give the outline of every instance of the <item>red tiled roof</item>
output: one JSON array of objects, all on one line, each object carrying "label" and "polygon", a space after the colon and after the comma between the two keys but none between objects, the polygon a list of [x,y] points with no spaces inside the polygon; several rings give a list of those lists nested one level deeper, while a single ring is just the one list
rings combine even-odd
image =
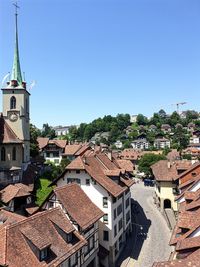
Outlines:
[{"label": "red tiled roof", "polygon": [[1,224],[0,225],[0,230],[3,226],[4,227],[23,220],[27,218],[23,216],[6,210],[6,209],[1,208],[0,211],[0,220]]},{"label": "red tiled roof", "polygon": [[31,195],[29,187],[21,183],[16,183],[18,184],[11,184],[7,186],[2,190],[0,191],[1,199],[3,203],[7,203],[11,201],[13,199],[18,197],[22,197]]},{"label": "red tiled roof", "polygon": [[134,169],[134,166],[130,160],[117,159],[116,161],[120,168],[124,169],[128,172],[129,172],[133,173]]},{"label": "red tiled roof", "polygon": [[106,190],[111,194],[116,197],[123,193],[125,190],[126,192],[127,186],[123,182],[120,184],[115,183],[113,180],[106,175],[106,172],[114,171],[116,175],[120,175],[118,174],[122,172],[122,169],[119,169],[111,160],[110,162],[109,158],[105,155],[96,154],[89,156],[78,157],[74,160],[66,167],[66,171],[69,170],[75,169],[84,170],[99,184]]},{"label": "red tiled roof", "polygon": [[[0,256],[0,264],[5,265],[11,267],[21,267],[23,262],[23,267],[30,267],[58,266],[64,261],[83,247],[87,243],[83,237],[76,231],[70,222],[60,208],[52,209],[51,210],[39,213],[28,218],[20,222],[14,224],[10,226],[3,228],[1,233]],[[35,249],[38,250],[46,246],[46,245],[50,245],[50,250],[51,252],[48,260],[40,261],[34,253],[31,248],[31,244],[35,244]],[[75,243],[69,243],[61,236],[60,232],[61,230],[66,233],[73,233],[76,237]]]},{"label": "red tiled roof", "polygon": [[186,238],[178,242],[176,246],[176,251],[184,250],[187,249],[196,248],[200,248],[200,236],[195,237],[187,238]]},{"label": "red tiled roof", "polygon": [[84,154],[84,153],[90,149],[91,149],[89,145],[87,144],[83,144],[81,148],[77,151],[76,150],[75,156],[80,156]]},{"label": "red tiled roof", "polygon": [[105,189],[109,192],[114,196],[116,197],[123,193],[125,190],[126,192],[127,187],[121,186],[115,183],[112,179],[107,177],[104,173],[104,171],[101,164],[98,159],[97,159],[93,156],[86,158],[86,165],[85,163],[86,170],[91,177]]},{"label": "red tiled roof", "polygon": [[62,140],[52,139],[54,140],[49,140],[48,144],[49,143],[50,144],[54,144],[58,146],[59,147],[64,149],[66,147],[67,143],[67,141],[66,140]]},{"label": "red tiled roof", "polygon": [[187,170],[192,166],[192,162],[188,160],[176,160],[175,162],[177,170]]},{"label": "red tiled roof", "polygon": [[39,148],[39,149],[43,149],[48,143],[49,142],[49,138],[43,137],[38,137],[37,140]]},{"label": "red tiled roof", "polygon": [[0,115],[0,144],[15,143],[22,143],[22,142],[17,136],[7,123],[4,119],[1,113]]},{"label": "red tiled roof", "polygon": [[83,161],[85,160],[83,159],[79,156],[80,157],[75,158],[72,162],[67,165],[66,168],[68,170],[85,170],[85,166]]},{"label": "red tiled roof", "polygon": [[78,150],[83,146],[79,144],[74,144],[72,145],[66,145],[64,153],[65,155],[69,155],[74,156]]},{"label": "red tiled roof", "polygon": [[81,188],[78,184],[68,184],[68,185],[54,189],[55,195],[56,193],[57,198],[71,218],[74,221],[84,230],[91,226],[92,225],[101,218],[104,214],[88,197]]},{"label": "red tiled roof", "polygon": [[137,151],[133,149],[127,149],[123,150],[119,156],[121,159],[137,160],[141,157],[141,152],[139,151]]},{"label": "red tiled roof", "polygon": [[[102,153],[97,153],[96,156],[97,159],[100,160],[100,161],[106,168],[110,170],[114,170],[118,169],[114,162],[111,160],[109,158],[106,154]],[[112,153],[111,156],[112,158]]]},{"label": "red tiled roof", "polygon": [[[172,181],[178,176],[176,166],[174,164],[170,164],[167,160],[160,160],[151,166],[151,168],[153,172],[154,176],[157,181]],[[169,163],[170,165],[169,167]]]},{"label": "red tiled roof", "polygon": [[193,171],[196,167],[200,166],[200,162],[197,162],[195,163],[189,168],[185,171],[176,177],[175,180],[179,179],[183,177],[187,174]]}]

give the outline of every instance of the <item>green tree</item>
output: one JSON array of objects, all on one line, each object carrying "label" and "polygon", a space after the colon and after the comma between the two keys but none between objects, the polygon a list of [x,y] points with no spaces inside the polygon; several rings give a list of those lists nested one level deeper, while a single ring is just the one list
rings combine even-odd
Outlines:
[{"label": "green tree", "polygon": [[167,158],[163,155],[159,155],[151,153],[149,153],[144,155],[143,155],[139,161],[138,168],[140,172],[144,172],[147,175],[152,175],[152,173],[151,166],[155,163],[161,160],[163,160]]},{"label": "green tree", "polygon": [[179,114],[175,111],[175,113],[174,111],[170,117],[170,125],[173,127],[175,127],[177,123],[181,123],[181,119]]},{"label": "green tree", "polygon": [[132,148],[131,143],[129,140],[126,140],[123,146],[125,150],[127,148]]},{"label": "green tree", "polygon": [[76,126],[71,126],[69,129],[69,137],[70,141],[74,141],[77,140],[78,136],[78,131]]},{"label": "green tree", "polygon": [[160,115],[158,113],[154,113],[152,118],[150,119],[149,124],[150,125],[154,125],[158,127],[160,127],[161,123],[162,124]]},{"label": "green tree", "polygon": [[199,116],[198,112],[197,112],[193,110],[190,110],[186,111],[186,119],[188,123],[192,121],[193,120],[195,120],[199,118]]},{"label": "green tree", "polygon": [[32,157],[36,157],[39,153],[39,148],[37,140],[38,137],[41,136],[41,132],[40,131],[35,125],[31,124],[30,125],[30,156]]},{"label": "green tree", "polygon": [[162,118],[166,118],[167,114],[166,113],[162,108],[158,113],[159,117]]},{"label": "green tree", "polygon": [[179,127],[175,129],[173,137],[173,144],[177,146],[176,147],[179,151],[186,148],[189,143],[189,135],[188,137],[187,132],[180,127]]},{"label": "green tree", "polygon": [[138,114],[137,117],[137,124],[140,125],[147,125],[148,124],[148,120],[147,117],[146,117],[142,114]]},{"label": "green tree", "polygon": [[55,136],[55,131],[51,126],[50,127],[48,123],[44,124],[43,125],[43,126],[41,134],[42,137],[47,137],[51,139],[54,139],[56,135]]},{"label": "green tree", "polygon": [[60,171],[63,172],[65,170],[66,166],[70,164],[71,161],[67,158],[63,158],[60,163]]},{"label": "green tree", "polygon": [[192,160],[192,155],[190,154],[184,154],[182,157],[183,159]]}]

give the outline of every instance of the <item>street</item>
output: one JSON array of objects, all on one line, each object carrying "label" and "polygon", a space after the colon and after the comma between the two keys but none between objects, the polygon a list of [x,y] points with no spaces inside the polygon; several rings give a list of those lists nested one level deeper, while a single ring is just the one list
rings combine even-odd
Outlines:
[{"label": "street", "polygon": [[128,267],[132,266],[137,267],[151,267],[154,261],[167,260],[170,255],[171,249],[168,244],[170,239],[171,234],[166,222],[161,213],[157,209],[153,202],[154,187],[145,187],[141,181],[141,183],[133,185],[131,189],[132,200],[133,210],[134,210],[133,217],[133,234],[124,250],[123,255],[120,260],[122,260],[118,266],[124,267]]}]

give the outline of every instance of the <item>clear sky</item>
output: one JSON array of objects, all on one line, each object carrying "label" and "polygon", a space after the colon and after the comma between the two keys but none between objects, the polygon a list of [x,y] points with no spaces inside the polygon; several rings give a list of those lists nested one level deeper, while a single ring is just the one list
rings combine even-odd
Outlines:
[{"label": "clear sky", "polygon": [[[135,114],[142,113],[148,116],[162,108],[169,112],[176,108],[170,104],[185,101],[189,103],[183,109],[194,109],[199,111],[200,93],[200,0],[19,0],[19,45],[22,71],[25,71],[27,83],[36,80],[37,84],[31,91],[31,122],[40,127],[47,122],[51,125],[63,125],[78,124],[82,122],[89,122],[98,117],[110,114],[125,113]],[[14,8],[11,0],[0,0],[0,80],[11,70],[13,58],[14,42]],[[1,101],[0,110],[2,110]]]}]

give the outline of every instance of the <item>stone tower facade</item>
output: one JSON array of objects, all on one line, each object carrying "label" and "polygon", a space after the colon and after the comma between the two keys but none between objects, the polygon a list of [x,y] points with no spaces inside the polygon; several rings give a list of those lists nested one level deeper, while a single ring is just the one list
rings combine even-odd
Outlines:
[{"label": "stone tower facade", "polygon": [[26,90],[26,82],[22,78],[20,63],[18,44],[18,33],[17,16],[17,12],[15,15],[15,46],[13,66],[10,78],[5,88],[2,88],[3,98],[2,96],[3,102],[3,117],[5,121],[10,127],[19,139],[22,141],[23,145],[22,156],[23,164],[26,165],[30,160],[30,132],[29,128],[30,128],[29,122],[30,118],[29,115],[29,111],[30,107],[29,102],[30,93]]}]

